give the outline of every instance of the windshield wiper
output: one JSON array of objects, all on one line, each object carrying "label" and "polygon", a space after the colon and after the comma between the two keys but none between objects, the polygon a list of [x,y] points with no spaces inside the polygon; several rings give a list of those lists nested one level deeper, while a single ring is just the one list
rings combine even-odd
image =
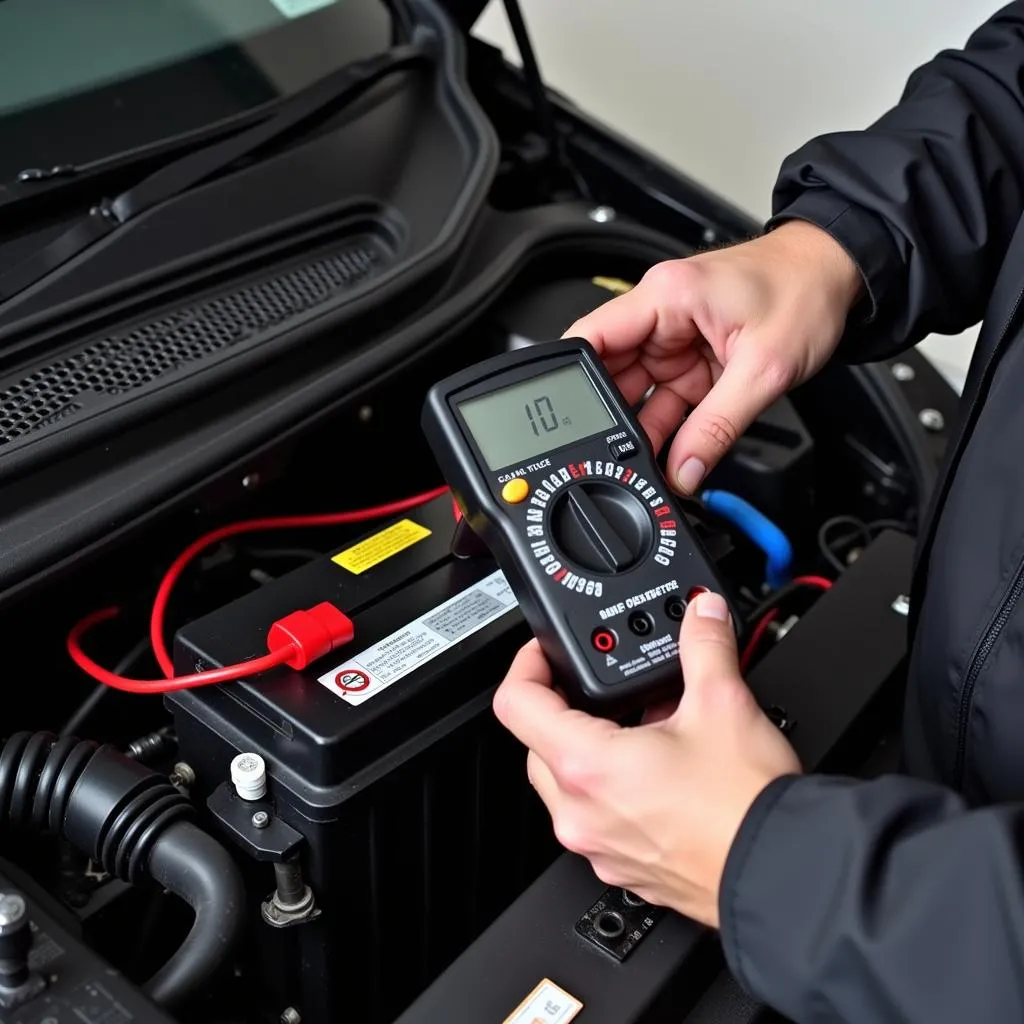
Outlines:
[{"label": "windshield wiper", "polygon": [[5,302],[43,278],[138,215],[207,181],[271,143],[280,142],[288,135],[302,129],[332,108],[346,104],[387,75],[429,59],[429,53],[419,45],[402,45],[380,55],[348,66],[304,88],[281,103],[273,115],[256,125],[228,138],[201,148],[162,167],[113,199],[104,199],[91,208],[89,213],[43,247],[0,274],[0,303]]}]

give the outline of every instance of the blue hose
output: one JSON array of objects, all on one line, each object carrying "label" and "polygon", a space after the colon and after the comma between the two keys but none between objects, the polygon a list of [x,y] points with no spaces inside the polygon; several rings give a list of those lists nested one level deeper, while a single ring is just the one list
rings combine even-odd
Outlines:
[{"label": "blue hose", "polygon": [[729,492],[718,490],[704,491],[701,497],[706,507],[726,519],[748,536],[752,542],[766,554],[766,581],[774,590],[790,580],[793,557],[792,545],[781,529],[745,500]]}]

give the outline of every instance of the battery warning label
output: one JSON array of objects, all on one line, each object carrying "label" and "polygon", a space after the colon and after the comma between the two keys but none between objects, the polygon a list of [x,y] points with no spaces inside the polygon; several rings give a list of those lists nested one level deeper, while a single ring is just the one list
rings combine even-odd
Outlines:
[{"label": "battery warning label", "polygon": [[371,698],[435,657],[516,607],[517,603],[504,575],[497,571],[349,659],[333,670],[320,676],[318,681],[342,699],[356,706]]},{"label": "battery warning label", "polygon": [[358,575],[431,535],[431,530],[409,519],[403,519],[332,557],[332,561],[352,573]]}]

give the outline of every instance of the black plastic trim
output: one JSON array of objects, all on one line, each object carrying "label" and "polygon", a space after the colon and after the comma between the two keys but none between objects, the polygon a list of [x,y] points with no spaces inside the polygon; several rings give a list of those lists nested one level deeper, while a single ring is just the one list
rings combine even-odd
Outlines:
[{"label": "black plastic trim", "polygon": [[262,395],[245,406],[225,406],[221,417],[135,459],[108,448],[109,471],[54,494],[50,491],[69,476],[60,464],[49,464],[43,472],[53,481],[47,486],[37,475],[7,488],[8,507],[18,511],[0,523],[5,548],[0,563],[0,606],[52,578],[89,553],[96,553],[191,498],[215,478],[225,478],[255,458],[332,415],[362,387],[379,384],[411,363],[428,358],[486,313],[516,282],[516,276],[536,259],[554,253],[599,253],[652,263],[686,254],[680,244],[663,235],[625,222],[600,226],[589,220],[583,207],[553,207],[495,219],[500,223],[484,234],[479,245],[467,252],[463,264],[476,273],[452,289],[452,297],[400,329],[272,395]]},{"label": "black plastic trim", "polygon": [[[397,299],[441,269],[459,253],[483,203],[499,158],[497,136],[466,85],[462,40],[433,0],[406,0],[416,19],[413,42],[436,58],[438,101],[468,159],[460,194],[448,212],[441,229],[415,254],[395,261],[343,299],[316,307],[289,322],[287,328],[267,332],[258,342],[223,351],[219,357],[162,377],[158,383],[124,396],[124,401],[107,410],[78,409],[0,448],[0,479],[31,469],[39,460],[56,458],[79,446],[130,426],[134,420],[150,418],[181,400],[226,384],[268,360],[303,344],[313,331],[335,331],[372,312],[390,309]],[[40,329],[65,323],[84,301],[93,307],[101,296],[95,292],[73,302],[47,310],[44,316],[17,323],[6,330],[23,334],[28,324]],[[57,272],[69,272],[116,239],[112,236]],[[111,290],[110,299],[141,283],[131,281]],[[144,231],[148,214],[131,225]],[[54,361],[52,348],[40,365]],[[31,373],[34,366],[22,366],[18,374]],[[29,296],[45,285],[40,284],[22,295]],[[365,207],[365,199],[353,201]]]}]

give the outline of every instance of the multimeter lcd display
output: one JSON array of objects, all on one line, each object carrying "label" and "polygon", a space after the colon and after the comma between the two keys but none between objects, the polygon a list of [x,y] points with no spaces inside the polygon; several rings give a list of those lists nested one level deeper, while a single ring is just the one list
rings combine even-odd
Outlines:
[{"label": "multimeter lcd display", "polygon": [[554,449],[615,426],[615,421],[586,371],[581,365],[575,363],[458,404],[458,408],[489,468],[493,471],[534,458]]}]

